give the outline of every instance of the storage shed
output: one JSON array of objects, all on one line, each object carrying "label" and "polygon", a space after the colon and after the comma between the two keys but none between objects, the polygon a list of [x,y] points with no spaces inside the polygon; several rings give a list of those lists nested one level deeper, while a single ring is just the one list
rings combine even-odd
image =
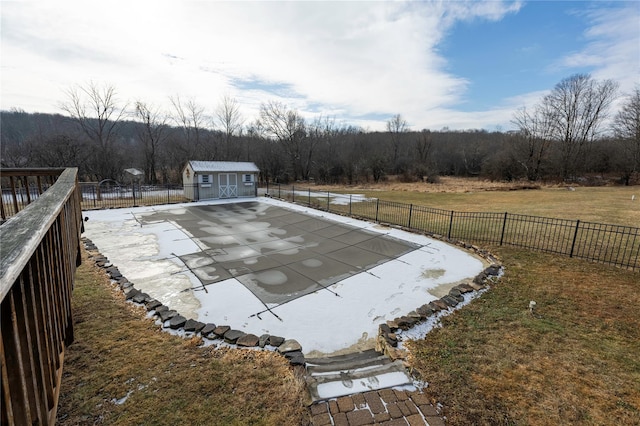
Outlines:
[{"label": "storage shed", "polygon": [[257,197],[257,184],[259,169],[253,162],[202,161],[189,161],[184,168],[182,174],[185,198],[193,201],[211,199],[246,197]]}]

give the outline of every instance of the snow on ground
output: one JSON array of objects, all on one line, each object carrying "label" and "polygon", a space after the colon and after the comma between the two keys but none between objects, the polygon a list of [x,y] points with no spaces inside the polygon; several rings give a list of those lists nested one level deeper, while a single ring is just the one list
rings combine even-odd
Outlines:
[{"label": "snow on ground", "polygon": [[90,219],[85,224],[85,236],[92,240],[104,255],[139,289],[151,295],[158,300],[188,317],[196,317],[199,301],[190,289],[196,285],[197,279],[189,273],[183,273],[183,266],[174,259],[175,255],[189,254],[200,249],[182,230],[168,222],[140,226],[131,212],[141,212],[142,208],[135,209],[97,210],[84,213]]},{"label": "snow on ground", "polygon": [[[330,381],[317,385],[318,398],[322,399],[326,399],[359,393],[367,392],[372,390],[395,387],[404,385],[407,381],[407,375],[403,372],[389,372],[371,376],[364,379],[352,381],[347,386],[343,383],[335,381]],[[365,369],[350,370],[349,373],[355,374]],[[407,390],[416,390],[412,387]]]},{"label": "snow on ground", "polygon": [[[85,236],[92,240],[100,250],[135,286],[188,318],[223,325],[258,335],[265,333],[298,340],[306,354],[313,352],[330,353],[355,345],[372,347],[379,324],[407,313],[421,305],[437,298],[437,287],[475,277],[484,267],[483,261],[470,253],[440,241],[407,232],[267,198],[248,199],[327,219],[412,242],[420,246],[417,250],[340,281],[329,287],[280,305],[269,306],[272,312],[242,284],[235,277],[204,287],[176,256],[199,252],[204,246],[170,220],[141,226],[135,216],[161,210],[180,216],[191,206],[227,203],[231,201],[214,201],[127,209],[92,211],[84,213],[90,219],[85,225]],[[230,202],[248,201],[244,199]]]},{"label": "snow on ground", "polygon": [[354,203],[370,201],[375,201],[375,198],[368,198],[363,194],[347,194],[326,192],[306,191],[300,191],[296,190],[298,191],[294,191],[294,196],[299,199],[312,198],[320,199],[330,197],[330,203],[336,205],[349,205],[350,203]]}]

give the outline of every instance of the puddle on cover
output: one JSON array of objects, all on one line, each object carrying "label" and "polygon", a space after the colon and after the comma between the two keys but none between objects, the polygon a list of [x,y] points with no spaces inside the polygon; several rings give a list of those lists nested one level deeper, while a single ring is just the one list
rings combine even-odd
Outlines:
[{"label": "puddle on cover", "polygon": [[283,272],[276,270],[271,271],[265,271],[255,274],[255,278],[260,284],[271,285],[281,285],[287,283],[287,276]]}]

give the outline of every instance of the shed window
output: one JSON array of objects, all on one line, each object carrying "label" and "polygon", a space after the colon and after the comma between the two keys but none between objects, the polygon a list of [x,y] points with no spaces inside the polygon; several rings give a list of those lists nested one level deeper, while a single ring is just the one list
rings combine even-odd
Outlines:
[{"label": "shed window", "polygon": [[211,183],[211,175],[200,175],[200,182],[203,183]]},{"label": "shed window", "polygon": [[254,175],[250,174],[244,174],[243,177],[243,182],[245,183],[249,183],[253,182]]}]

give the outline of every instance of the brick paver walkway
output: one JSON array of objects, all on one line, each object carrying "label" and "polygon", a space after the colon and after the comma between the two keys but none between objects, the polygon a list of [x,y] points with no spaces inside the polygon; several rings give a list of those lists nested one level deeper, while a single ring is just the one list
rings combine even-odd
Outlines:
[{"label": "brick paver walkway", "polygon": [[398,425],[423,426],[444,426],[445,422],[423,393],[388,389],[381,390],[341,397],[324,402],[315,403],[310,407],[313,426],[320,426],[330,425],[339,426],[356,426],[376,424],[394,426]]}]

